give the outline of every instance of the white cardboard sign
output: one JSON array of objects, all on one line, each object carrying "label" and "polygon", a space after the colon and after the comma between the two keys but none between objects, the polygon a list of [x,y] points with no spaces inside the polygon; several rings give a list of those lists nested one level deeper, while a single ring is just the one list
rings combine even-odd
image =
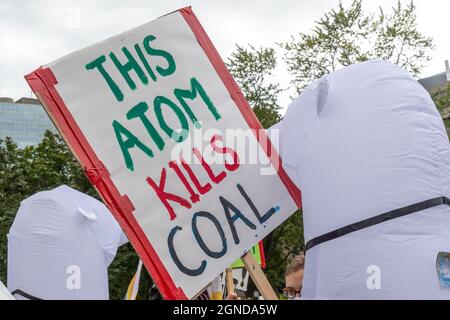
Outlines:
[{"label": "white cardboard sign", "polygon": [[[184,8],[149,23],[64,57],[37,70],[26,77],[73,152],[84,167],[87,175],[128,236],[165,298],[172,299],[192,298],[227,267],[291,215],[300,206],[299,193],[282,169],[278,167],[279,157],[266,140],[258,122],[190,8]],[[237,141],[246,141],[245,148],[238,149],[225,133],[231,131]],[[256,164],[248,160],[255,152],[260,157]],[[263,173],[263,164],[270,168],[271,174]]]}]

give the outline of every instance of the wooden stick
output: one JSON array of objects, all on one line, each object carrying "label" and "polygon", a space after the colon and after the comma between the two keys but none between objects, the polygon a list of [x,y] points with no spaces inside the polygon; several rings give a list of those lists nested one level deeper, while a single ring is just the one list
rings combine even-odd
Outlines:
[{"label": "wooden stick", "polygon": [[259,292],[261,293],[265,300],[278,300],[278,297],[267,279],[261,268],[253,256],[250,251],[241,257],[245,267],[249,273]]},{"label": "wooden stick", "polygon": [[228,268],[225,270],[226,274],[226,281],[227,295],[231,294],[229,293],[234,293],[234,287],[233,276],[233,272],[232,268]]}]

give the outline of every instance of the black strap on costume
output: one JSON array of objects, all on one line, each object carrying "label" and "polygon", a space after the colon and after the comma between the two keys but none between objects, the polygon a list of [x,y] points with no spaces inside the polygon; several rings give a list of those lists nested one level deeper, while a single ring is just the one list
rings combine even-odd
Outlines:
[{"label": "black strap on costume", "polygon": [[14,290],[11,294],[14,296],[16,294],[20,295],[21,296],[30,300],[44,300],[39,298],[38,298],[19,289]]},{"label": "black strap on costume", "polygon": [[437,197],[397,209],[360,221],[343,227],[314,238],[310,240],[306,243],[305,250],[306,251],[320,244],[337,238],[350,233],[390,220],[440,205],[446,204],[450,206],[450,199],[446,197]]}]

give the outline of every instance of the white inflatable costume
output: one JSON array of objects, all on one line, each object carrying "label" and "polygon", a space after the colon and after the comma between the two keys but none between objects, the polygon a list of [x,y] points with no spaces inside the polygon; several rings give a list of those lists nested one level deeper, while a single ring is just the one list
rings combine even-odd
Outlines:
[{"label": "white inflatable costume", "polygon": [[14,298],[8,290],[3,284],[0,280],[0,300],[14,300]]},{"label": "white inflatable costume", "polygon": [[305,239],[307,244],[305,274],[302,293],[304,299],[450,299],[450,288],[440,288],[436,270],[436,256],[441,251],[450,253],[450,146],[443,122],[433,102],[426,90],[406,72],[390,63],[383,61],[370,61],[350,66],[324,76],[307,87],[289,107],[281,126],[280,141],[280,152],[286,170],[302,192]]},{"label": "white inflatable costume", "polygon": [[65,186],[61,186],[52,190],[38,193],[22,201],[21,205],[8,235],[8,268],[7,272],[8,288],[14,295],[18,299],[109,299],[107,268],[114,258],[118,247],[128,241],[110,212],[101,202],[87,195]]}]

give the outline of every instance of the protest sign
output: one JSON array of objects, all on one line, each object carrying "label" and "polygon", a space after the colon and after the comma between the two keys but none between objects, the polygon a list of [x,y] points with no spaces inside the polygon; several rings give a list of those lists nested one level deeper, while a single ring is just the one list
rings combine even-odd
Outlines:
[{"label": "protest sign", "polygon": [[[45,66],[25,77],[71,149],[82,165],[88,177],[116,218],[140,256],[165,299],[193,298],[227,267],[250,249],[300,207],[300,193],[279,165],[279,157],[256,118],[191,9],[184,8],[144,25],[69,55]],[[236,142],[245,142],[244,148],[236,148]],[[252,155],[258,155],[258,162],[252,162]],[[235,136],[229,139],[230,132]]]}]

